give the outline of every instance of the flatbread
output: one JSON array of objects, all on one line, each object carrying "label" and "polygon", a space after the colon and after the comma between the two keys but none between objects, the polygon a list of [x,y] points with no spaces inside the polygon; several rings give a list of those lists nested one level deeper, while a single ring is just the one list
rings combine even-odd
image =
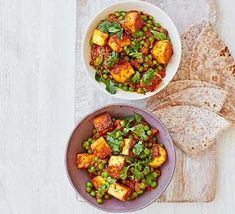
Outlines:
[{"label": "flatbread", "polygon": [[218,113],[222,108],[226,99],[227,94],[226,90],[207,87],[199,87],[195,88],[188,88],[172,94],[163,98],[164,99],[156,100],[155,102],[155,106],[152,108],[154,109],[161,104],[165,103],[169,101],[175,101],[188,102],[200,107],[206,108],[216,113]]},{"label": "flatbread", "polygon": [[203,81],[195,80],[178,80],[180,81],[171,82],[161,91],[155,95],[148,99],[147,103],[146,104],[147,109],[151,110],[156,105],[155,103],[159,100],[169,95],[177,92],[188,88],[199,87],[200,87],[220,88],[214,85]]},{"label": "flatbread", "polygon": [[218,34],[213,27],[209,23],[202,32],[194,46],[190,67],[190,78],[193,79],[200,80],[215,84],[221,87],[225,88],[227,79],[231,77],[231,76],[235,76],[235,63],[233,58],[228,48],[220,38]]},{"label": "flatbread", "polygon": [[186,153],[191,156],[196,157],[209,147],[215,142],[214,139],[224,130],[230,126],[230,123],[224,119],[224,118],[213,112],[203,108],[192,106],[173,106],[154,111],[154,114],[165,124],[168,129],[175,144],[180,148]]},{"label": "flatbread", "polygon": [[193,25],[187,30],[182,33],[181,36],[182,51],[181,62],[176,74],[175,75],[173,79],[173,81],[182,80],[186,80],[190,79],[190,65],[193,49],[194,44],[205,26],[206,26],[206,22],[203,21],[203,22]]}]

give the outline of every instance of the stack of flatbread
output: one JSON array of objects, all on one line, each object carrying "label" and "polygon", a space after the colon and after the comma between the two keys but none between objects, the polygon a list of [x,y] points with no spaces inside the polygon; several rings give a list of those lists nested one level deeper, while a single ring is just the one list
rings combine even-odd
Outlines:
[{"label": "stack of flatbread", "polygon": [[[182,57],[180,66],[173,80],[167,87],[147,101],[146,107],[150,110],[165,124],[169,131],[175,144],[177,156],[176,171],[170,186],[160,201],[210,201],[214,199],[216,190],[215,180],[216,174],[216,140],[217,136],[231,125],[235,123],[235,63],[230,53],[228,48],[219,37],[215,29],[208,22],[202,22],[192,26],[185,32],[181,34],[182,48]],[[193,169],[197,175],[191,175]]]}]

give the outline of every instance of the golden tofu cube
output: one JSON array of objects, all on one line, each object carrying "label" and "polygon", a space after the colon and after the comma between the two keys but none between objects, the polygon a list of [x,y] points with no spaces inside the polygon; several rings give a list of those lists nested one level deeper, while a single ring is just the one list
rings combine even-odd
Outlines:
[{"label": "golden tofu cube", "polygon": [[81,154],[77,154],[77,168],[81,169],[85,169],[89,167],[93,164],[95,156],[94,154],[90,154],[85,153]]},{"label": "golden tofu cube", "polygon": [[144,23],[141,17],[141,14],[138,12],[134,11],[132,12],[128,12],[125,18],[124,23],[124,27],[128,29],[133,33],[137,31],[138,30],[139,30],[143,27]]},{"label": "golden tofu cube", "polygon": [[128,157],[131,147],[131,140],[127,138],[128,139],[124,139],[124,145],[122,150],[122,154],[125,155],[127,155]]},{"label": "golden tofu cube", "polygon": [[108,190],[108,193],[114,197],[122,201],[123,201],[127,200],[128,196],[129,196],[131,191],[128,187],[121,185],[117,183],[113,183],[115,184],[111,184]]},{"label": "golden tofu cube", "polygon": [[168,63],[170,59],[173,54],[173,48],[171,42],[168,40],[164,40],[160,41],[157,41],[154,46],[151,52],[153,56],[158,62],[162,64],[166,64]]},{"label": "golden tofu cube", "polygon": [[124,165],[125,159],[123,156],[119,155],[120,156],[111,156],[111,157],[108,164],[108,171],[110,176],[117,179],[120,178],[121,172],[122,169]]},{"label": "golden tofu cube", "polygon": [[108,34],[101,31],[97,29],[95,29],[92,36],[92,42],[97,45],[102,46],[104,46],[105,45],[108,38]]},{"label": "golden tofu cube", "polygon": [[100,137],[100,138],[96,140],[96,141],[91,144],[91,148],[94,154],[98,157],[102,159],[106,158],[106,157],[111,155],[112,151],[110,147],[104,138],[105,137]]},{"label": "golden tofu cube", "polygon": [[167,153],[166,151],[162,146],[158,145],[157,144],[158,148],[158,156],[154,157],[153,161],[149,163],[150,166],[154,168],[157,168],[161,166],[167,159]]},{"label": "golden tofu cube", "polygon": [[99,133],[99,134],[103,135],[104,134],[108,131],[112,130],[113,128],[113,124],[111,116],[106,112],[94,118],[93,123],[95,127]]},{"label": "golden tofu cube", "polygon": [[124,34],[122,40],[120,37],[119,39],[116,33],[115,35],[111,36],[108,42],[109,47],[114,51],[119,52],[121,52],[123,49],[123,47],[128,46],[131,44],[131,41],[129,37],[125,35]]},{"label": "golden tofu cube", "polygon": [[123,62],[125,63],[118,64],[117,63],[111,71],[111,74],[114,79],[118,82],[123,83],[127,81],[135,72],[130,63],[128,62]]},{"label": "golden tofu cube", "polygon": [[93,186],[94,184],[95,189],[98,189],[101,185],[105,183],[105,179],[101,176],[97,176],[92,179]]}]

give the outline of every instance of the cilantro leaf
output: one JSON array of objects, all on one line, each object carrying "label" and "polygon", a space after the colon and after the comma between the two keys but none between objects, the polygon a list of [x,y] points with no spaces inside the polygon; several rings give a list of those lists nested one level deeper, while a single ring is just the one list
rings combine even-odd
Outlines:
[{"label": "cilantro leaf", "polygon": [[167,39],[167,38],[166,34],[162,33],[157,31],[151,30],[151,32],[153,35],[155,39],[159,40],[163,40]]},{"label": "cilantro leaf", "polygon": [[137,71],[133,76],[131,79],[132,82],[136,84],[137,83],[139,83],[140,79],[140,73]]},{"label": "cilantro leaf", "polygon": [[142,141],[140,141],[136,144],[135,145],[132,150],[135,155],[139,156],[144,149],[144,145],[143,145]]},{"label": "cilantro leaf", "polygon": [[109,67],[111,67],[116,63],[119,61],[119,57],[117,52],[113,51],[112,51],[111,55],[105,60],[104,64]]},{"label": "cilantro leaf", "polygon": [[139,124],[134,127],[132,128],[134,128],[133,131],[135,134],[136,134],[142,139],[145,134],[146,136],[144,126],[143,124]]},{"label": "cilantro leaf", "polygon": [[131,45],[129,50],[130,50],[128,55],[135,58],[142,58],[143,56],[143,54],[139,52],[140,47],[140,43],[136,40],[135,39],[132,43],[132,45]]},{"label": "cilantro leaf", "polygon": [[156,75],[156,71],[152,69],[149,69],[149,70],[145,72],[143,76],[141,81],[143,81],[141,82],[147,85],[151,85],[152,81]]},{"label": "cilantro leaf", "polygon": [[111,35],[117,34],[118,38],[122,39],[123,35],[123,29],[119,23],[115,23],[106,21],[103,21],[98,27],[99,30],[105,33],[109,33]]},{"label": "cilantro leaf", "polygon": [[116,87],[114,82],[110,79],[106,81],[105,80],[106,89],[109,93],[114,94],[116,93]]},{"label": "cilantro leaf", "polygon": [[107,134],[107,141],[111,148],[114,153],[120,153],[121,151],[121,145],[122,141],[119,141],[117,138],[121,136],[123,134],[119,131],[117,130],[113,130],[115,131],[109,132]]},{"label": "cilantro leaf", "polygon": [[101,82],[102,80],[102,76],[100,72],[98,71],[96,71],[95,75],[95,79],[97,82]]},{"label": "cilantro leaf", "polygon": [[138,59],[142,58],[143,54],[142,56],[142,53],[135,51],[131,52],[130,50],[129,56],[131,56],[135,58],[139,58]]}]

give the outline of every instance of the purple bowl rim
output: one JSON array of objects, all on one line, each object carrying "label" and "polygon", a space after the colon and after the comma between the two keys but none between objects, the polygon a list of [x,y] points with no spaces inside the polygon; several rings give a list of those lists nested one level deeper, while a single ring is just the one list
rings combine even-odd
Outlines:
[{"label": "purple bowl rim", "polygon": [[[142,107],[137,107],[137,106],[133,104],[121,103],[111,103],[113,104],[101,105],[93,110],[92,112],[88,113],[80,119],[79,119],[70,135],[69,139],[67,142],[65,150],[64,161],[66,173],[68,179],[75,192],[76,193],[86,202],[93,207],[106,212],[116,213],[120,213],[133,212],[141,210],[149,206],[163,194],[169,185],[173,177],[175,171],[176,159],[176,152],[175,147],[170,134],[167,128],[162,121],[153,114],[153,113]],[[174,158],[173,165],[173,170],[172,170],[166,185],[162,188],[162,190],[155,199],[152,200],[148,202],[144,205],[140,207],[131,209],[131,210],[126,209],[122,210],[114,210],[100,207],[93,203],[89,201],[84,197],[79,192],[74,185],[72,181],[68,171],[67,158],[69,144],[72,136],[77,127],[88,117],[96,112],[105,108],[111,107],[112,106],[122,106],[134,108],[141,110],[150,115],[160,123],[165,129],[169,136],[170,143],[172,146],[173,154]]]}]

